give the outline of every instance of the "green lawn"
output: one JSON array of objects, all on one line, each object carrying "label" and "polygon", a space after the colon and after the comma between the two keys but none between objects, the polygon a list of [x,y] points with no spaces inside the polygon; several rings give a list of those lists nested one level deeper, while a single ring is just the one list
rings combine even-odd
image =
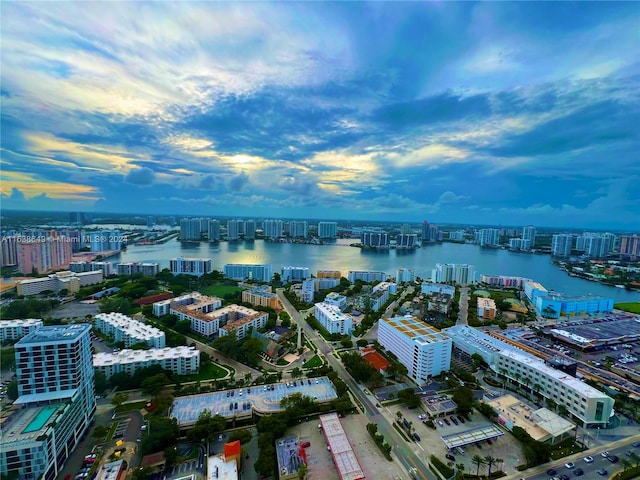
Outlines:
[{"label": "green lawn", "polygon": [[313,357],[305,363],[303,364],[302,368],[312,368],[319,367],[322,365],[322,361],[318,355],[316,355]]},{"label": "green lawn", "polygon": [[199,373],[194,375],[182,376],[180,378],[181,381],[184,382],[203,380],[218,379],[225,377],[228,373],[232,373],[234,371],[222,367],[214,363],[209,363],[201,367]]},{"label": "green lawn", "polygon": [[640,314],[640,302],[628,302],[626,303],[619,303],[614,305],[614,308],[617,309],[622,310],[633,313]]},{"label": "green lawn", "polygon": [[490,292],[491,298],[495,300],[496,301],[500,301],[504,299],[511,298],[516,298],[514,294],[512,292],[504,291],[499,291],[493,290],[491,291]]},{"label": "green lawn", "polygon": [[140,410],[140,409],[144,408],[147,402],[146,400],[142,400],[142,401],[126,403],[120,405],[115,408],[115,413],[119,413],[136,410]]},{"label": "green lawn", "polygon": [[217,284],[203,288],[200,292],[206,295],[219,297],[222,298],[227,294],[231,294],[242,291],[242,289],[234,285]]}]

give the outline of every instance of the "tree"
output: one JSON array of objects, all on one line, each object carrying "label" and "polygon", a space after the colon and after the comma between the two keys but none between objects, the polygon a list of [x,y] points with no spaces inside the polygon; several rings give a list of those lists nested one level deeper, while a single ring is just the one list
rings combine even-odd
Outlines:
[{"label": "tree", "polygon": [[491,474],[491,470],[492,466],[496,463],[496,458],[491,456],[492,455],[488,455],[484,457],[484,462],[487,464],[488,468],[488,475],[490,478]]},{"label": "tree", "polygon": [[341,345],[345,348],[349,348],[353,347],[353,342],[349,336],[343,336],[340,341]]},{"label": "tree", "polygon": [[259,364],[261,360],[260,354],[262,350],[262,344],[260,340],[254,337],[248,337],[242,344],[241,350],[245,358],[246,363],[250,365],[254,366]]},{"label": "tree", "polygon": [[302,370],[298,367],[294,367],[291,373],[291,374],[293,378],[299,378],[301,375],[302,377]]},{"label": "tree", "polygon": [[172,466],[176,464],[178,457],[178,453],[177,446],[173,445],[174,446],[169,446],[165,448],[163,452],[165,459],[165,470]]},{"label": "tree", "polygon": [[127,401],[129,397],[128,393],[118,393],[112,398],[111,403],[112,404],[117,408],[122,404]]},{"label": "tree", "polygon": [[474,399],[473,395],[473,391],[469,388],[465,386],[457,388],[452,396],[452,400],[457,404],[456,412],[461,415],[467,417],[471,412],[473,408]]},{"label": "tree", "polygon": [[359,347],[366,347],[368,344],[368,340],[367,340],[363,338],[357,340],[356,345]]},{"label": "tree", "polygon": [[98,441],[102,441],[108,432],[109,430],[108,428],[102,425],[97,425],[92,433],[92,436],[98,440]]},{"label": "tree", "polygon": [[409,388],[398,391],[398,399],[402,401],[408,408],[415,408],[419,406],[421,402],[420,396],[416,394],[413,388]]},{"label": "tree", "polygon": [[485,464],[485,461],[483,457],[477,454],[473,456],[471,460],[473,464],[475,464],[477,467],[477,471],[476,476],[479,476],[479,470],[481,465]]},{"label": "tree", "polygon": [[241,429],[234,431],[231,435],[228,440],[229,443],[236,441],[236,440],[240,441],[241,445],[245,445],[249,443],[253,437],[251,431],[247,429]]},{"label": "tree", "polygon": [[188,432],[187,436],[191,441],[198,442],[205,440],[209,443],[215,435],[223,431],[226,426],[226,419],[220,415],[211,415],[211,412],[207,409],[200,414],[193,428]]},{"label": "tree", "polygon": [[479,354],[478,353],[474,353],[471,355],[471,359],[473,364],[475,368],[479,368],[484,362],[484,361],[483,357]]},{"label": "tree", "polygon": [[307,466],[304,464],[303,464],[299,467],[298,472],[298,479],[301,480],[305,480],[307,473]]},{"label": "tree", "polygon": [[180,333],[185,334],[189,333],[191,329],[191,324],[190,320],[186,320],[177,321],[173,329]]},{"label": "tree", "polygon": [[10,400],[16,400],[18,397],[18,382],[17,380],[13,380],[11,381],[10,381],[7,387],[7,395]]},{"label": "tree", "polygon": [[164,373],[160,373],[152,376],[143,380],[141,384],[141,389],[142,393],[150,395],[157,399],[158,394],[171,382]]}]

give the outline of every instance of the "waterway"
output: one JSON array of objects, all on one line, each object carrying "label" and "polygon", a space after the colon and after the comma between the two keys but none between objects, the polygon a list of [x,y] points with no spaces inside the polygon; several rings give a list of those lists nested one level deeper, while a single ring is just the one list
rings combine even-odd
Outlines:
[{"label": "waterway", "polygon": [[379,252],[352,247],[348,245],[358,240],[340,239],[333,243],[321,245],[279,243],[266,242],[262,240],[234,242],[206,243],[182,243],[174,240],[158,245],[130,245],[126,251],[107,259],[112,262],[158,262],[161,268],[168,268],[170,259],[180,256],[187,257],[211,258],[214,270],[222,270],[225,263],[270,263],[274,272],[279,272],[282,266],[308,267],[314,275],[318,269],[339,270],[346,276],[349,270],[368,270],[383,271],[394,276],[397,268],[406,268],[414,270],[416,275],[426,279],[431,277],[431,271],[437,263],[466,263],[474,265],[478,277],[483,274],[520,276],[530,278],[542,284],[548,289],[571,295],[584,295],[589,294],[605,296],[620,302],[640,301],[640,292],[625,290],[569,276],[551,263],[551,256],[509,252],[502,249],[483,249],[476,245],[448,243],[430,245],[411,251],[394,250]]}]

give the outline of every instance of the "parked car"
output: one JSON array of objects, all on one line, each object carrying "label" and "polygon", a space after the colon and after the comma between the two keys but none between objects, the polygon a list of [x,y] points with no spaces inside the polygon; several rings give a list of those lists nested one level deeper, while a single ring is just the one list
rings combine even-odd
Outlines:
[{"label": "parked car", "polygon": [[443,419],[446,424],[446,425],[450,426],[450,423],[448,419],[446,418]]},{"label": "parked car", "polygon": [[458,420],[454,417],[451,417],[451,421],[456,425],[460,424],[459,423]]},{"label": "parked car", "polygon": [[611,463],[617,463],[619,460],[618,456],[609,454],[607,458]]},{"label": "parked car", "polygon": [[630,456],[634,455],[635,452],[633,450],[629,450],[625,452],[625,455],[630,457]]},{"label": "parked car", "polygon": [[457,416],[457,417],[459,421],[463,424],[465,423],[465,422],[464,418],[460,415]]},{"label": "parked car", "polygon": [[550,469],[546,471],[549,476],[553,476],[557,473],[555,469]]},{"label": "parked car", "polygon": [[414,431],[413,435],[413,439],[414,437],[415,441],[419,441],[421,440],[420,436],[416,433]]},{"label": "parked car", "polygon": [[602,476],[606,476],[608,473],[607,469],[601,468],[597,470],[597,473]]},{"label": "parked car", "polygon": [[304,441],[306,442],[302,442],[301,445],[303,448],[307,448],[311,446],[311,443],[308,441]]},{"label": "parked car", "polygon": [[565,474],[561,474],[559,478],[561,479],[559,480],[569,480],[569,476]]},{"label": "parked car", "polygon": [[567,462],[569,463],[565,463],[565,467],[568,469],[573,469],[575,466],[575,464],[571,462]]},{"label": "parked car", "polygon": [[490,445],[492,445],[492,440],[491,439],[487,439],[487,443]]},{"label": "parked car", "polygon": [[640,442],[635,442],[631,445],[636,448],[640,447]]},{"label": "parked car", "polygon": [[448,453],[448,454],[445,455],[446,459],[447,459],[454,462],[456,461],[456,459],[454,455]]},{"label": "parked car", "polygon": [[577,476],[581,476],[585,473],[584,472],[581,468],[578,468],[574,470],[574,475]]},{"label": "parked car", "polygon": [[607,451],[605,451],[601,453],[601,456],[605,458],[609,457],[609,452]]},{"label": "parked car", "polygon": [[587,463],[592,463],[594,461],[593,457],[589,456],[586,457],[585,456],[583,460]]}]

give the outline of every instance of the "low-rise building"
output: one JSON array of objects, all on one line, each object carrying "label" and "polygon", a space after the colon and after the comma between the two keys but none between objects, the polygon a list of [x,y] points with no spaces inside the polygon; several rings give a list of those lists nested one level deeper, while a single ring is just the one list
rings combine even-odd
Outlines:
[{"label": "low-rise building", "polygon": [[300,294],[300,298],[301,302],[307,303],[311,303],[314,301],[314,297],[316,289],[316,284],[315,279],[311,278],[313,279],[308,279],[303,282],[300,291],[299,289]]},{"label": "low-rise building", "polygon": [[155,262],[144,263],[136,262],[128,262],[126,263],[120,263],[116,264],[117,275],[122,276],[129,276],[133,275],[140,274],[147,277],[154,277],[160,270],[159,263]]},{"label": "low-rise building", "polygon": [[448,295],[453,298],[455,294],[455,286],[443,284],[441,283],[423,282],[421,285],[421,293],[429,295],[434,294],[444,294]]},{"label": "low-rise building", "polygon": [[272,292],[272,287],[269,285],[261,285],[249,290],[242,291],[242,302],[253,304],[251,305],[273,308],[274,310],[278,308],[279,304],[278,298],[276,294]]},{"label": "low-rise building", "polygon": [[251,329],[259,329],[264,327],[269,317],[269,313],[257,311],[238,305],[230,305],[212,313],[220,323],[224,323],[220,328],[219,335],[224,336],[234,333],[238,339],[242,339],[246,337]]},{"label": "low-rise building", "polygon": [[321,325],[331,334],[350,334],[353,328],[353,320],[351,316],[340,311],[340,309],[334,305],[323,302],[315,303],[314,311],[314,315]]},{"label": "low-rise building", "polygon": [[198,292],[191,292],[191,293],[183,295],[170,299],[160,301],[153,304],[153,312],[155,316],[159,317],[170,314],[177,315],[180,320],[187,318],[182,314],[195,312],[200,313],[208,313],[218,308],[222,305],[222,300],[217,297],[206,296]]},{"label": "low-rise building", "polygon": [[306,463],[306,456],[304,448],[300,444],[298,437],[294,435],[291,435],[286,437],[280,438],[275,441],[276,447],[276,453],[278,464],[278,476],[279,480],[296,480],[300,477],[298,473],[302,465]]},{"label": "low-rise building", "polygon": [[386,272],[378,271],[354,271],[352,270],[348,272],[348,279],[351,283],[355,283],[358,279],[366,283],[369,283],[377,281],[381,282],[386,280],[387,276]]},{"label": "low-rise building", "polygon": [[396,283],[411,283],[415,281],[415,271],[410,269],[402,268],[396,269]]},{"label": "low-rise building", "polygon": [[155,327],[145,324],[123,314],[115,312],[109,313],[100,313],[95,316],[95,327],[103,333],[112,337],[117,342],[123,341],[125,347],[129,347],[133,345],[143,343],[152,348],[163,348],[166,346],[165,333]]},{"label": "low-rise building", "polygon": [[387,282],[380,282],[373,287],[371,293],[368,297],[369,297],[371,304],[370,306],[372,311],[379,311],[386,303],[389,299],[389,294],[395,294],[397,290],[397,286],[395,283]]},{"label": "low-rise building", "polygon": [[286,266],[281,268],[281,281],[284,283],[300,282],[310,277],[310,272],[308,267],[300,267]]},{"label": "low-rise building", "polygon": [[225,264],[223,268],[224,276],[236,280],[256,280],[264,282],[270,282],[273,276],[272,265],[268,264]]},{"label": "low-rise building", "polygon": [[21,296],[27,296],[39,294],[46,291],[51,291],[56,292],[65,289],[72,293],[77,293],[81,287],[91,285],[102,283],[103,279],[103,274],[102,270],[91,271],[78,273],[69,271],[64,271],[51,274],[46,277],[24,280],[17,283],[17,294]]},{"label": "low-rise building", "polygon": [[613,310],[614,300],[610,298],[589,295],[581,296],[568,296],[558,293],[548,293],[550,294],[537,296],[535,301],[536,311],[541,315],[547,318],[558,318],[568,316],[580,316],[611,312]]},{"label": "low-rise building", "polygon": [[435,376],[450,369],[452,345],[452,340],[446,334],[435,328],[422,322],[416,318],[411,316],[384,318],[379,320],[378,335],[378,341],[385,349],[393,353],[408,370],[408,375],[420,384],[425,383],[429,377]]},{"label": "low-rise building", "polygon": [[336,292],[331,292],[326,295],[324,301],[325,303],[336,306],[338,308],[342,311],[346,308],[347,304],[347,297]]},{"label": "low-rise building", "polygon": [[21,338],[43,326],[43,321],[39,319],[18,319],[14,320],[0,320],[0,342],[19,340]]},{"label": "low-rise building", "polygon": [[477,310],[478,318],[493,320],[496,314],[496,308],[495,301],[490,298],[480,297],[480,295],[477,299]]},{"label": "low-rise building", "polygon": [[336,412],[319,416],[320,425],[335,466],[341,480],[365,480],[365,475],[351,446],[347,435],[342,426],[339,418]]},{"label": "low-rise building", "polygon": [[95,370],[103,372],[108,379],[113,375],[122,372],[133,375],[136,370],[154,365],[159,365],[164,369],[178,375],[190,375],[198,372],[200,364],[200,352],[195,347],[179,346],[144,350],[134,350],[126,349],[112,353],[98,353],[93,355],[93,365]]},{"label": "low-rise building", "polygon": [[329,278],[340,279],[342,276],[340,271],[332,270],[318,270],[317,273],[316,277],[319,278]]}]

